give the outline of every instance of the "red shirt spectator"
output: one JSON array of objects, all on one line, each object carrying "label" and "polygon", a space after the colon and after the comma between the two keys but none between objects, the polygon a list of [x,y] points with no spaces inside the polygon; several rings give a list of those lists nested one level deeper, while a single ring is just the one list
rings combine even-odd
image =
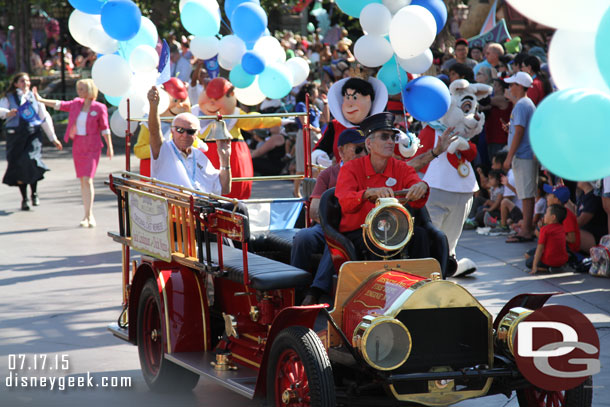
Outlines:
[{"label": "red shirt spectator", "polygon": [[566,214],[566,218],[563,222],[563,227],[566,235],[571,232],[575,232],[575,241],[571,243],[568,243],[568,247],[572,252],[577,253],[580,249],[580,230],[577,221],[576,215],[570,210],[566,208],[567,213]]},{"label": "red shirt spectator", "polygon": [[568,255],[566,247],[565,231],[563,225],[558,223],[551,223],[553,224],[546,225],[541,228],[538,243],[544,245],[544,249],[541,261],[548,266],[553,267],[562,267],[568,260]]}]

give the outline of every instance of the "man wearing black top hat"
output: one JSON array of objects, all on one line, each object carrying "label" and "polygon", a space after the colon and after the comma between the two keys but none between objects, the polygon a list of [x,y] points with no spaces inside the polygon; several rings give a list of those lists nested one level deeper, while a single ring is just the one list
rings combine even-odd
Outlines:
[{"label": "man wearing black top hat", "polygon": [[[386,111],[366,118],[361,124],[360,128],[366,138],[365,142],[369,155],[348,162],[340,170],[334,195],[338,198],[342,213],[339,231],[344,234],[354,243],[357,252],[361,258],[370,258],[371,254],[367,250],[363,240],[361,226],[365,221],[366,216],[373,207],[378,198],[393,197],[395,191],[410,189],[405,198],[413,209],[424,207],[429,193],[428,185],[420,179],[415,170],[404,162],[393,158],[394,148],[399,131],[393,127],[394,116]],[[408,248],[413,257],[426,257],[430,254],[425,231],[418,231],[417,227]]]}]

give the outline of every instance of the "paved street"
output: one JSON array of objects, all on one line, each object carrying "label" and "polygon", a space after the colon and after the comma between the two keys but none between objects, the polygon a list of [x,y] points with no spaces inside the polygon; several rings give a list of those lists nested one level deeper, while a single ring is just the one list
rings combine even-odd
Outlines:
[{"label": "paved street", "polygon": [[[169,396],[149,393],[140,372],[137,348],[120,341],[107,332],[106,326],[117,319],[120,312],[121,297],[120,246],[107,237],[107,231],[117,231],[115,197],[103,184],[109,172],[122,170],[125,157],[118,155],[112,160],[102,157],[95,182],[96,194],[94,212],[98,225],[95,229],[78,228],[82,213],[78,180],[74,176],[70,149],[59,152],[47,147],[44,151],[45,162],[52,169],[38,187],[42,205],[28,212],[21,212],[19,190],[0,185],[0,338],[0,406],[114,406],[185,406],[252,406],[259,405],[208,381],[201,380],[193,393]],[[478,263],[480,271],[460,281],[493,315],[514,295],[524,292],[559,292],[548,303],[566,305],[584,312],[594,324],[601,340],[602,372],[594,377],[594,406],[610,406],[610,279],[599,279],[586,275],[567,273],[532,277],[524,273],[522,254],[534,244],[505,244],[502,237],[487,237],[465,232],[460,242],[459,255],[470,257]],[[6,388],[11,362],[19,362],[19,357],[8,358],[16,354],[27,354],[30,366],[35,355],[46,355],[49,376],[92,376],[93,388],[48,389]],[[255,196],[290,196],[292,187],[288,181],[255,185]],[[516,398],[493,397],[461,402],[459,406],[517,406]],[[108,379],[120,381],[121,377],[132,378],[129,388],[105,388],[101,383]],[[0,175],[6,170],[5,143],[0,142]],[[67,367],[55,363],[55,355],[66,355]],[[32,369],[32,376],[42,376],[47,370]]]}]

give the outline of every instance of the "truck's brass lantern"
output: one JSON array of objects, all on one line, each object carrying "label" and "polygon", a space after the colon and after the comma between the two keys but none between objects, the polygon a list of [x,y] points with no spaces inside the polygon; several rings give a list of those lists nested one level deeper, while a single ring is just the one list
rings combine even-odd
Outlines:
[{"label": "truck's brass lantern", "polygon": [[411,336],[408,330],[400,321],[388,316],[374,317],[376,316],[366,315],[354,331],[353,344],[360,352],[367,363],[376,369],[381,370],[392,370],[401,366],[408,358],[412,347]]},{"label": "truck's brass lantern", "polygon": [[364,240],[367,242],[367,237],[372,242],[375,247],[384,251],[400,251],[410,240],[413,233],[413,219],[409,212],[394,198],[381,198],[377,200],[376,205],[368,214],[365,220],[363,227]]},{"label": "truck's brass lantern", "polygon": [[514,347],[518,324],[522,321],[534,311],[520,307],[510,308],[510,311],[503,317],[498,326],[498,329],[496,335],[496,341],[498,345],[502,347],[512,355],[514,356],[515,352]]}]

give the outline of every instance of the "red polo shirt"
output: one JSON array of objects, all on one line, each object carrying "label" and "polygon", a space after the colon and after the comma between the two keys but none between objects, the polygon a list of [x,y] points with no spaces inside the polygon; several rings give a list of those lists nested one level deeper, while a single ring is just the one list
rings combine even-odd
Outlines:
[{"label": "red polo shirt", "polygon": [[568,260],[568,255],[566,245],[565,232],[562,224],[555,223],[553,224],[546,225],[541,228],[538,243],[544,245],[544,249],[541,260],[545,265],[553,267],[562,267]]},{"label": "red polo shirt", "polygon": [[[395,191],[405,189],[421,181],[415,170],[402,161],[390,157],[383,173],[375,173],[371,163],[370,156],[365,156],[350,161],[344,164],[339,173],[335,193],[340,203],[342,214],[339,231],[343,233],[359,229],[364,222],[367,215],[376,204],[362,198],[367,188],[390,187]],[[419,200],[410,202],[410,206],[414,208],[420,208],[424,206],[428,198],[429,188],[425,196]],[[397,182],[393,185],[387,185],[390,178]]]}]

